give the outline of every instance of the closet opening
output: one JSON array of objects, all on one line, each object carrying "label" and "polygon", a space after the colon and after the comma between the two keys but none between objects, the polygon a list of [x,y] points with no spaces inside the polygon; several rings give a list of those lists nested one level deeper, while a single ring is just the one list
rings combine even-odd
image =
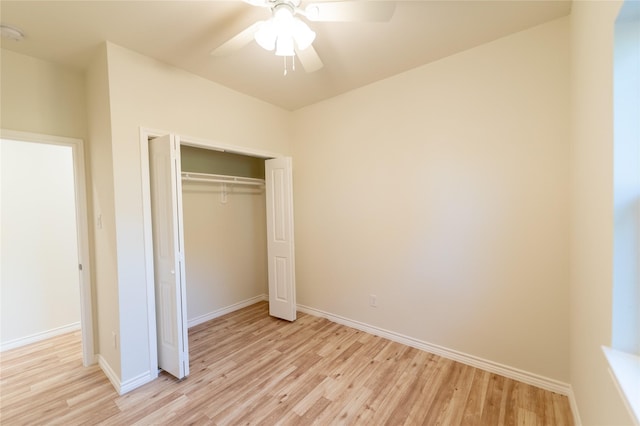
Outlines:
[{"label": "closet opening", "polygon": [[292,174],[291,159],[280,155],[225,145],[174,135],[157,134],[141,129],[145,239],[147,262],[151,371],[162,369],[181,379],[189,374],[188,328],[205,322],[262,300],[269,300],[270,315],[291,321],[296,318],[293,223]]},{"label": "closet opening", "polygon": [[265,183],[265,159],[238,154],[180,145],[182,200],[188,328],[200,324],[242,307],[267,299],[268,291]]}]

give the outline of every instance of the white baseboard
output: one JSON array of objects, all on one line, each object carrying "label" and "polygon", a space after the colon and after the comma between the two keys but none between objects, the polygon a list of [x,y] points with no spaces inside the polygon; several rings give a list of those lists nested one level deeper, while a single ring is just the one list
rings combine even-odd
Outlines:
[{"label": "white baseboard", "polygon": [[158,377],[157,370],[155,374],[153,374],[150,372],[146,372],[138,376],[121,383],[120,388],[118,391],[119,394],[122,395],[135,389],[145,384],[150,382]]},{"label": "white baseboard", "polygon": [[296,305],[299,311],[316,316],[372,334],[434,354],[512,379],[566,396],[572,395],[571,388],[569,384],[512,367],[484,359],[423,341],[394,332],[383,329],[336,315],[303,305]]},{"label": "white baseboard", "polygon": [[576,426],[582,426],[582,423],[580,418],[579,413],[577,402],[575,398],[575,395],[571,386],[569,386],[568,401],[569,399],[570,408],[573,416],[574,424]]},{"label": "white baseboard", "polygon": [[119,395],[120,393],[121,383],[119,378],[117,374],[113,370],[107,361],[103,358],[101,354],[97,355],[99,365],[104,374],[105,374]]},{"label": "white baseboard", "polygon": [[262,301],[268,300],[268,296],[266,294],[262,294],[231,305],[188,320],[188,326],[189,328],[203,323],[227,314]]},{"label": "white baseboard", "polygon": [[80,322],[76,322],[71,324],[59,327],[24,337],[15,339],[2,343],[0,347],[0,352],[16,348],[58,336],[64,334],[80,330]]},{"label": "white baseboard", "polygon": [[98,355],[98,362],[100,367],[111,383],[120,396],[135,389],[157,378],[157,372],[154,374],[147,372],[124,382],[121,382],[118,376],[114,371],[106,360],[100,355]]}]

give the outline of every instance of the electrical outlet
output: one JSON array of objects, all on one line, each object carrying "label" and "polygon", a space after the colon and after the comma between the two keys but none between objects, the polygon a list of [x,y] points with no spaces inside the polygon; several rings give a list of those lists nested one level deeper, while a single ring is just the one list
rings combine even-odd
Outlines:
[{"label": "electrical outlet", "polygon": [[376,307],[378,306],[377,297],[376,295],[371,294],[369,297],[369,305],[372,307]]},{"label": "electrical outlet", "polygon": [[112,340],[113,348],[116,349],[117,349],[117,335],[115,331],[113,331],[112,334]]}]

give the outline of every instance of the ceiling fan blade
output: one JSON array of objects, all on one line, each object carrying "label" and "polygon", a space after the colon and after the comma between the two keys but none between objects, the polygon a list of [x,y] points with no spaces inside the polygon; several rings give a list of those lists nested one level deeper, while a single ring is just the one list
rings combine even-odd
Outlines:
[{"label": "ceiling fan blade", "polygon": [[258,21],[241,32],[218,47],[211,51],[211,55],[216,56],[225,56],[234,52],[242,48],[254,40],[254,35],[264,21]]},{"label": "ceiling fan blade", "polygon": [[391,1],[374,1],[359,0],[355,1],[346,1],[324,2],[310,3],[305,9],[305,15],[308,20],[318,22],[322,21],[327,22],[386,22],[391,19],[395,11],[395,2]]},{"label": "ceiling fan blade", "polygon": [[268,0],[241,0],[246,3],[254,6],[265,7],[270,7],[269,3],[268,5]]},{"label": "ceiling fan blade", "polygon": [[303,50],[296,50],[295,52],[298,59],[303,67],[307,73],[311,73],[323,68],[324,65],[322,61],[315,50],[312,45],[307,48]]}]

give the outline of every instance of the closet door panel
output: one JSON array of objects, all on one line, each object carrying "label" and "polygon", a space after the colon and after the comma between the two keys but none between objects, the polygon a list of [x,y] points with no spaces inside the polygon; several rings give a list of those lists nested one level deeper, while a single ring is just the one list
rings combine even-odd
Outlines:
[{"label": "closet door panel", "polygon": [[180,379],[189,374],[186,314],[186,296],[184,282],[184,265],[181,247],[183,243],[181,239],[181,186],[179,168],[179,141],[172,134],[151,140],[149,144],[150,187],[151,199],[155,286],[158,347],[158,367]]},{"label": "closet door panel", "polygon": [[292,162],[290,157],[265,160],[266,205],[267,209],[267,243],[268,265],[269,300],[270,315],[294,322],[296,315],[295,273],[294,250],[293,221]]}]

